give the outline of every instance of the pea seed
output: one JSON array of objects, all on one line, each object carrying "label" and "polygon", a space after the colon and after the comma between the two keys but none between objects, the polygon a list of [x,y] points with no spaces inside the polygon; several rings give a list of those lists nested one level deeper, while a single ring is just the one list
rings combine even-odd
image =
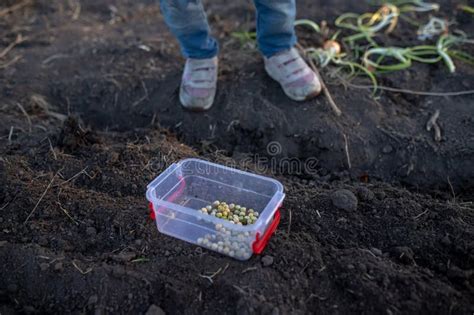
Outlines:
[{"label": "pea seed", "polygon": [[249,213],[253,213],[255,211],[253,209],[249,209],[248,211]]},{"label": "pea seed", "polygon": [[210,210],[208,211],[212,210],[212,208],[209,204],[207,207],[206,205],[207,210]]},{"label": "pea seed", "polygon": [[242,208],[241,207],[240,205],[236,205],[235,208],[236,209],[238,210]]},{"label": "pea seed", "polygon": [[254,212],[255,217],[256,216],[259,216],[259,213],[258,212]]},{"label": "pea seed", "polygon": [[216,224],[215,226],[216,230],[219,230],[223,227],[222,224]]},{"label": "pea seed", "polygon": [[225,247],[224,247],[223,251],[225,254],[229,254],[230,250],[227,246]]},{"label": "pea seed", "polygon": [[203,242],[203,238],[198,238],[197,241],[198,244],[202,244]]},{"label": "pea seed", "polygon": [[213,202],[214,207],[215,206],[217,206],[221,203],[217,200]]},{"label": "pea seed", "polygon": [[229,208],[232,209],[236,206],[232,203],[230,205],[229,203]]},{"label": "pea seed", "polygon": [[217,213],[216,215],[218,218],[222,218],[222,214],[221,213]]},{"label": "pea seed", "polygon": [[231,250],[228,255],[232,257],[236,256],[235,255],[235,251]]},{"label": "pea seed", "polygon": [[211,246],[212,249],[215,250],[219,247],[218,246],[216,243],[213,243]]}]

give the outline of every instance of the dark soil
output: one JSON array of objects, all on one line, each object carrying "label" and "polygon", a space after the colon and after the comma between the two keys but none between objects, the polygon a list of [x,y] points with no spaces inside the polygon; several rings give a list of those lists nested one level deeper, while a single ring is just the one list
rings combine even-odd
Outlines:
[{"label": "dark soil", "polygon": [[[182,62],[177,45],[166,30],[154,0],[79,1],[54,1],[38,0],[0,18],[0,52],[21,33],[27,40],[13,48],[0,63],[22,57],[0,72],[0,313],[143,313],[200,314],[204,313],[269,314],[328,313],[404,313],[473,314],[474,301],[474,133],[472,96],[432,97],[383,92],[374,100],[370,91],[347,88],[323,71],[343,115],[334,117],[324,97],[302,104],[292,103],[264,73],[257,51],[243,47],[229,35],[234,31],[252,29],[253,9],[249,1],[206,1],[211,22],[222,44],[219,95],[211,112],[190,114],[179,107],[177,96]],[[144,192],[148,183],[173,162],[188,157],[197,157],[277,177],[286,187],[281,224],[263,255],[242,263],[158,233],[148,213]],[[457,63],[458,71],[451,76],[443,66],[416,65],[410,70],[381,78],[382,85],[430,91],[458,91],[473,88],[474,68]],[[299,17],[331,21],[345,11],[363,12],[372,9],[358,1],[298,1]],[[456,10],[457,1],[443,1],[442,15],[456,20],[458,28],[472,34],[474,21]],[[429,118],[439,108],[442,141],[437,143],[425,127]],[[290,158],[311,168],[261,168],[264,157],[268,163]],[[394,44],[410,38],[409,28],[405,26],[394,34]],[[299,36],[304,44],[318,43],[303,31]],[[201,276],[219,270],[224,270],[211,281]],[[352,168],[348,168],[344,137],[346,135]],[[9,0],[1,3],[0,11],[20,2]],[[277,144],[277,155],[268,145]]]}]

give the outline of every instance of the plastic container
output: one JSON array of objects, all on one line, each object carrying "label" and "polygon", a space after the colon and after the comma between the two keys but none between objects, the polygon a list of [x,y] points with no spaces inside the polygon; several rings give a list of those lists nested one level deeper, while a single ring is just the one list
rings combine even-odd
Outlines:
[{"label": "plastic container", "polygon": [[[276,180],[197,159],[186,159],[173,164],[148,185],[146,195],[149,202],[151,211],[155,218],[157,227],[160,232],[221,253],[240,260],[247,260],[254,254],[260,254],[263,250],[280,222],[280,215],[279,208],[285,196],[282,184]],[[201,213],[197,210],[213,203],[216,200],[237,204],[247,208],[251,208],[260,213],[257,221],[249,225],[238,225],[224,219]]]}]

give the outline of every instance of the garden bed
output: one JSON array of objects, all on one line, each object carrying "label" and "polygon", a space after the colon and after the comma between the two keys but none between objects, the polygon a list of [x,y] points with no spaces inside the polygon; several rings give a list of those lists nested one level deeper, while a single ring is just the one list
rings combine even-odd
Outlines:
[{"label": "garden bed", "polygon": [[[177,97],[182,61],[176,43],[166,30],[155,1],[84,1],[33,1],[0,18],[0,52],[22,34],[25,40],[17,44],[0,63],[13,61],[0,71],[0,265],[0,312],[144,312],[162,309],[168,313],[349,313],[473,313],[474,216],[473,212],[474,139],[472,95],[428,96],[381,91],[375,99],[369,89],[357,89],[352,85],[368,85],[364,78],[342,84],[323,70],[329,88],[343,115],[336,117],[323,97],[302,104],[290,102],[276,84],[265,75],[259,54],[230,35],[236,31],[252,31],[253,8],[248,1],[206,1],[212,24],[222,46],[219,90],[214,108],[205,113],[188,113],[179,106]],[[148,183],[173,162],[187,157],[196,157],[275,177],[284,184],[287,196],[281,210],[281,224],[263,255],[242,263],[158,233],[154,222],[150,219],[144,194]],[[414,64],[411,69],[379,78],[381,86],[431,92],[451,92],[472,89],[474,67],[457,63],[457,72],[451,75],[443,65]],[[343,12],[365,12],[374,9],[358,1],[298,1],[299,17],[331,22]],[[443,1],[441,15],[455,20],[459,28],[472,35],[473,19],[458,10],[451,2]],[[436,141],[425,125],[438,109],[442,140]],[[393,35],[393,45],[409,38],[411,30],[402,26]],[[302,44],[317,45],[317,40],[309,32],[298,30]],[[352,192],[357,200],[344,207],[345,190]],[[23,1],[7,1],[1,9]]]}]

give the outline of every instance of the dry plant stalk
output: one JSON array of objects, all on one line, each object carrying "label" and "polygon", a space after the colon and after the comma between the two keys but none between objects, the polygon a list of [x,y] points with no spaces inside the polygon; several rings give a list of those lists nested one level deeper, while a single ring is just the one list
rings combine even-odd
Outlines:
[{"label": "dry plant stalk", "polygon": [[336,115],[337,116],[341,116],[342,112],[337,105],[332,97],[332,96],[323,80],[321,75],[319,71],[314,63],[311,58],[308,58],[306,54],[304,52],[304,48],[299,44],[297,44],[298,49],[303,53],[307,60],[310,66],[315,73],[319,80],[321,84],[322,90],[328,101],[331,108]]},{"label": "dry plant stalk", "polygon": [[33,2],[32,0],[25,0],[23,1],[18,3],[10,7],[8,7],[0,11],[0,17],[2,17],[13,12],[23,8],[24,7],[25,7]]},{"label": "dry plant stalk", "polygon": [[433,129],[435,133],[434,139],[438,142],[442,141],[441,130],[437,122],[438,119],[440,114],[440,110],[438,108],[428,121],[426,125],[426,129],[427,131],[431,131],[431,129]]}]

